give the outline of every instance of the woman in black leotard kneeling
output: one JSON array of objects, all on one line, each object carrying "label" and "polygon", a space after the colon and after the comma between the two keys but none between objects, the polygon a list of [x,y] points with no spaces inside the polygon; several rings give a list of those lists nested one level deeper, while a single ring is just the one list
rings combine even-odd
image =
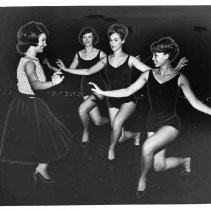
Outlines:
[{"label": "woman in black leotard kneeling", "polygon": [[155,66],[159,69],[144,72],[134,83],[127,88],[119,90],[109,91],[102,91],[95,85],[95,89],[91,89],[99,94],[101,94],[110,97],[126,97],[131,95],[140,89],[147,83],[148,94],[150,105],[150,109],[148,119],[148,137],[142,147],[141,170],[141,175],[139,179],[137,191],[137,198],[141,198],[145,195],[147,187],[146,183],[147,181],[147,174],[153,165],[155,171],[162,171],[174,168],[180,165],[184,166],[184,171],[186,174],[191,172],[190,157],[185,158],[173,157],[165,158],[166,149],[166,145],[174,140],[179,133],[180,127],[180,121],[175,111],[178,95],[179,87],[181,88],[185,96],[192,106],[196,109],[207,114],[211,115],[211,108],[199,101],[194,94],[190,86],[189,82],[185,76],[176,72],[172,68],[171,63],[176,57],[179,51],[179,48],[175,41],[169,37],[165,37],[156,42],[151,45],[151,50],[153,54],[153,59]]},{"label": "woman in black leotard kneeling", "polygon": [[[139,70],[143,72],[149,70],[150,67],[141,62],[139,59],[124,52],[122,48],[128,34],[128,30],[126,26],[121,24],[114,24],[109,27],[107,32],[109,39],[109,43],[113,53],[108,56],[102,59],[95,65],[88,69],[75,69],[71,68],[69,69],[65,67],[61,60],[57,61],[58,66],[65,71],[74,74],[89,75],[94,74],[100,71],[106,66],[106,71],[107,79],[109,83],[109,90],[111,90],[128,87],[130,85],[131,73],[132,66]],[[108,159],[112,161],[115,157],[115,146],[118,141],[123,141],[127,139],[134,138],[135,140],[134,144],[139,146],[140,133],[136,132],[124,131],[123,126],[124,122],[131,116],[136,107],[136,99],[134,95],[133,96],[125,97],[121,99],[108,99],[109,114],[112,128],[111,137],[111,143],[109,147],[108,154]],[[180,61],[178,68],[183,67],[183,62]]]},{"label": "woman in black leotard kneeling", "polygon": [[[79,115],[84,128],[83,132],[82,141],[82,145],[86,146],[89,141],[89,118],[91,118],[95,125],[102,125],[108,123],[108,119],[102,116],[101,115],[98,106],[98,101],[103,100],[104,96],[91,92],[91,86],[87,84],[93,82],[99,85],[102,89],[106,89],[106,84],[99,72],[92,75],[83,75],[81,82],[81,91],[84,99],[83,103],[79,106]],[[79,41],[85,48],[80,51],[78,51],[75,55],[74,59],[69,68],[89,68],[98,62],[102,58],[106,56],[104,52],[94,47],[98,42],[99,38],[94,28],[90,27],[83,27],[79,33],[78,37]],[[47,59],[43,62],[48,65],[49,68],[55,71],[59,70],[58,68],[54,67],[49,63]]]}]

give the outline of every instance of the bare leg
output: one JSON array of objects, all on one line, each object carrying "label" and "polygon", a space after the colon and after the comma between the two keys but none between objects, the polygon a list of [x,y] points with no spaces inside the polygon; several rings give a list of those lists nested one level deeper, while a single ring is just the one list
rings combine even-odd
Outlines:
[{"label": "bare leg", "polygon": [[109,122],[109,119],[105,117],[101,116],[100,112],[98,107],[97,106],[93,108],[89,113],[90,116],[95,125],[98,126],[106,124]]},{"label": "bare leg", "polygon": [[[111,126],[112,129],[113,125],[114,119],[117,114],[119,110],[120,109],[118,109],[114,107],[110,108],[109,109],[109,114]],[[108,150],[108,159],[112,158],[113,154],[111,153],[110,155]],[[124,128],[122,128],[122,132],[123,132],[122,136],[124,136]],[[112,137],[112,133],[111,131],[111,135]]]},{"label": "bare leg", "polygon": [[82,137],[82,142],[87,142],[89,139],[89,133],[88,129],[89,125],[89,115],[92,110],[93,112],[92,111],[91,115],[95,121],[93,122],[97,125],[103,124],[106,123],[106,120],[102,118],[97,107],[96,108],[97,104],[95,97],[93,95],[89,95],[91,96],[86,97],[83,103],[80,105],[79,110],[79,115],[84,129]]},{"label": "bare leg", "polygon": [[[166,145],[175,139],[178,134],[178,130],[171,126],[165,126],[163,127],[162,127],[155,133],[149,137],[147,139],[143,145],[142,148],[141,170],[141,175],[139,179],[138,186],[138,191],[144,191],[146,187],[147,175],[153,164],[154,159],[154,155],[158,150],[163,148]],[[163,152],[164,154],[166,153],[164,152]]]},{"label": "bare leg", "polygon": [[184,169],[185,172],[189,173],[191,171],[190,164],[190,157],[185,158],[175,157],[170,157],[166,158],[165,155],[166,150],[161,150],[161,151],[157,153],[154,157],[154,170],[158,172],[162,171],[167,170],[178,167],[178,166],[183,165]]},{"label": "bare leg", "polygon": [[123,104],[119,110],[116,114],[112,122],[111,142],[111,143],[109,147],[108,154],[108,158],[109,160],[113,160],[115,158],[115,154],[114,152],[115,146],[120,137],[122,133],[123,124],[129,117],[135,109],[136,108],[136,104],[132,102],[127,103]]},{"label": "bare leg", "polygon": [[119,142],[123,142],[129,139],[133,138],[134,140],[134,145],[138,145],[136,146],[140,145],[140,140],[141,134],[140,132],[136,132],[126,131],[123,130],[121,137],[119,138]]}]

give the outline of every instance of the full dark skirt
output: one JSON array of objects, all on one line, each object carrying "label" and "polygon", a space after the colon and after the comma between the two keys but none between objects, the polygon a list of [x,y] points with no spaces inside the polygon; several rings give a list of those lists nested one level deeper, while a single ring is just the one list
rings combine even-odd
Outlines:
[{"label": "full dark skirt", "polygon": [[44,163],[48,163],[62,158],[69,152],[71,144],[72,135],[62,122],[57,119],[43,100],[37,97],[31,98],[26,95],[20,94],[14,97],[10,105],[5,121],[1,143],[0,154],[0,160],[15,163],[27,164]]}]

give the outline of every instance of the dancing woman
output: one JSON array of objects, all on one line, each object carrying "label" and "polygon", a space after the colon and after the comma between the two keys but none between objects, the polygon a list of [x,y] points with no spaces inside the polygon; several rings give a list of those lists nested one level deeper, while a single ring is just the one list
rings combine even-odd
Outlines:
[{"label": "dancing woman", "polygon": [[[61,60],[56,61],[58,66],[65,71],[73,74],[88,75],[94,74],[100,71],[106,66],[106,73],[107,79],[109,83],[109,90],[124,88],[128,87],[131,82],[131,71],[133,67],[143,72],[149,70],[150,67],[141,62],[139,59],[124,52],[122,48],[128,34],[128,30],[126,26],[121,24],[114,24],[109,27],[107,32],[109,39],[109,43],[113,53],[107,57],[102,58],[97,64],[88,69],[78,69],[66,68]],[[108,98],[108,103],[110,120],[112,129],[111,136],[111,143],[109,147],[108,154],[108,159],[112,161],[115,157],[115,146],[118,141],[124,141],[131,138],[135,139],[134,144],[139,146],[140,136],[140,132],[136,132],[124,131],[123,125],[126,120],[131,116],[136,107],[136,98],[134,94],[130,94],[132,95],[126,97],[115,99],[117,98]],[[178,70],[184,66],[186,61],[183,59],[179,64],[177,68]]]},{"label": "dancing woman", "polygon": [[34,181],[37,183],[38,179],[45,183],[53,183],[56,181],[50,177],[47,171],[48,164],[51,162],[62,158],[69,152],[71,143],[72,136],[69,130],[57,119],[43,100],[36,96],[35,91],[38,90],[44,90],[60,84],[64,78],[59,75],[55,75],[52,77],[52,81],[47,81],[37,56],[38,53],[42,53],[46,45],[47,37],[49,33],[46,27],[43,23],[31,21],[19,28],[17,35],[18,40],[17,47],[17,51],[24,56],[20,60],[18,67],[17,66],[18,94],[13,99],[10,105],[6,118],[1,142],[0,155],[0,160],[5,162],[23,164],[37,164],[37,166],[33,173]]},{"label": "dancing woman", "polygon": [[[102,116],[101,115],[98,107],[99,101],[103,100],[104,96],[92,92],[90,85],[88,85],[89,82],[93,82],[99,85],[102,89],[106,89],[106,84],[99,72],[92,75],[83,75],[81,82],[81,91],[84,99],[83,103],[79,107],[79,115],[83,126],[82,145],[86,146],[89,141],[89,123],[90,117],[96,126],[101,125],[108,123],[108,119]],[[102,58],[106,56],[104,52],[94,47],[99,41],[98,35],[94,28],[90,27],[83,27],[79,33],[78,37],[80,44],[84,46],[84,49],[76,53],[73,61],[70,66],[71,69],[80,68],[89,68],[98,62]],[[59,69],[51,65],[47,59],[45,59],[44,62],[51,70],[58,71]]]},{"label": "dancing woman", "polygon": [[159,69],[152,71],[146,71],[131,85],[127,88],[119,90],[109,91],[101,91],[95,84],[95,89],[91,89],[100,94],[110,97],[126,97],[131,95],[140,89],[147,83],[148,96],[150,104],[150,108],[147,125],[148,131],[148,137],[142,146],[141,169],[141,173],[138,184],[137,193],[137,198],[142,198],[147,190],[147,175],[152,166],[156,172],[170,169],[182,165],[186,173],[190,173],[191,171],[190,161],[191,161],[190,157],[183,158],[175,157],[165,157],[166,150],[166,146],[176,138],[180,130],[180,121],[175,110],[179,92],[179,88],[180,88],[191,105],[196,109],[204,113],[211,115],[211,108],[199,101],[192,91],[188,80],[185,76],[174,71],[171,65],[171,63],[176,57],[179,51],[179,48],[176,42],[170,37],[165,37],[151,44],[151,51],[153,54],[153,59],[155,66]]}]

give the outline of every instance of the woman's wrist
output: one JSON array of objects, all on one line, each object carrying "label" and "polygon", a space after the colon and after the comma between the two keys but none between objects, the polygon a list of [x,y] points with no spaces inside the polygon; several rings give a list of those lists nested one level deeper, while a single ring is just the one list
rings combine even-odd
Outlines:
[{"label": "woman's wrist", "polygon": [[70,72],[68,71],[72,70],[65,67],[62,69],[62,70],[66,72]]},{"label": "woman's wrist", "polygon": [[50,83],[50,87],[52,87],[56,85],[52,82],[54,81],[49,81]]}]

